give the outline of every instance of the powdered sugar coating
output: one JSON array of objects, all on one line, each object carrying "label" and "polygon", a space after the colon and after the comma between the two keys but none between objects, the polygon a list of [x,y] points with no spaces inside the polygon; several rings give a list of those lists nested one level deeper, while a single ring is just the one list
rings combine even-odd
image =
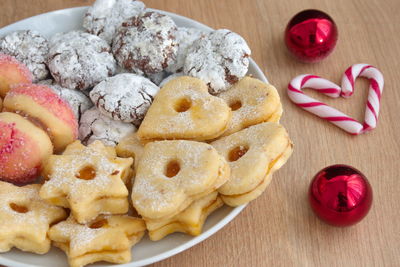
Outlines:
[{"label": "powdered sugar coating", "polygon": [[80,31],[70,31],[72,32],[56,34],[51,40],[50,44],[49,61],[48,65],[51,73],[57,83],[64,87],[71,89],[77,89],[84,90],[94,86],[108,77],[113,75],[116,70],[116,64],[115,60],[110,52],[110,47],[105,41],[97,36]]},{"label": "powdered sugar coating", "polygon": [[124,73],[109,78],[97,85],[90,93],[90,97],[102,114],[114,119],[126,122],[131,122],[139,126],[152,102],[154,97],[159,90],[159,87],[146,78],[135,74]]},{"label": "powdered sugar coating", "polygon": [[86,145],[90,144],[96,140],[102,141],[105,145],[112,146],[116,146],[122,139],[128,135],[133,133],[136,131],[136,127],[132,124],[114,120],[102,114],[94,107],[85,112],[82,116],[80,121],[79,134],[79,139]]},{"label": "powdered sugar coating", "polygon": [[46,85],[50,88],[53,89],[53,90],[57,95],[68,103],[72,109],[78,121],[79,122],[82,115],[86,110],[90,109],[93,105],[89,97],[88,97],[83,93],[81,91],[65,88],[57,84],[52,80],[44,80],[38,83],[41,84]]},{"label": "powdered sugar coating", "polygon": [[110,45],[115,34],[116,30],[122,23],[125,19],[141,14],[145,9],[145,4],[140,1],[130,0],[96,0],[92,6],[88,10],[85,15],[83,22],[83,27],[90,33],[98,36],[106,41],[107,41]]},{"label": "powdered sugar coating", "polygon": [[188,50],[184,66],[184,74],[199,78],[208,84],[210,93],[215,94],[225,91],[233,84],[245,76],[248,70],[249,62],[249,58],[251,51],[246,42],[242,37],[235,33],[225,29],[221,29],[212,32],[196,40]]},{"label": "powdered sugar coating", "polygon": [[205,33],[203,30],[196,28],[191,28],[179,27],[177,32],[176,35],[176,39],[179,45],[179,47],[177,53],[176,62],[166,68],[167,71],[172,73],[179,72],[183,71],[183,69],[187,53],[189,48],[193,43],[196,40],[205,35]]},{"label": "powdered sugar coating", "polygon": [[114,38],[112,48],[113,53],[118,63],[122,67],[138,74],[144,75],[160,72],[175,62],[178,48],[178,45],[175,39],[177,28],[173,20],[168,16],[155,12],[147,12],[142,15],[130,18],[123,22]]},{"label": "powdered sugar coating", "polygon": [[13,32],[3,37],[0,41],[0,52],[13,56],[19,61],[26,65],[28,69],[32,72],[34,78],[34,82],[44,79],[48,76],[49,72],[46,66],[47,56],[49,51],[49,47],[47,39],[38,32],[31,30],[22,30]]}]

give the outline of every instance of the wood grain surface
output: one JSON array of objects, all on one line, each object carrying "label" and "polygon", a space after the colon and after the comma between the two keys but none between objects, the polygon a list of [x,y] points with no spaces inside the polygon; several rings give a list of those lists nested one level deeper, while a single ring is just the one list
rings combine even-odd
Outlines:
[{"label": "wood grain surface", "polygon": [[[323,0],[288,0],[284,1],[270,0],[145,0],[146,6],[173,12],[192,18],[215,28],[228,28],[242,35],[248,42],[253,52],[252,56],[270,80],[278,89],[284,106],[284,115],[281,122],[288,130],[295,145],[294,153],[288,162],[274,177],[273,181],[262,197],[252,202],[235,220],[209,239],[186,251],[154,265],[159,266],[400,266],[400,180],[399,176],[400,134],[399,112],[400,106],[400,89],[397,83],[400,76],[400,29],[400,0],[377,0],[339,1]],[[351,136],[336,127],[297,108],[290,102],[285,92],[287,84],[294,76],[304,73],[316,74],[339,83],[344,70],[353,63],[369,63],[379,68],[384,75],[385,84],[378,127],[370,133],[360,136]],[[374,203],[369,215],[358,225],[346,228],[337,228],[324,224],[313,215],[307,201],[307,191],[309,183],[315,173],[323,167],[336,163],[344,163],[352,165],[359,169],[368,177],[374,191]],[[283,32],[288,21],[296,13],[307,8],[315,8],[325,11],[333,17],[339,29],[339,40],[334,53],[318,64],[303,64],[292,58],[286,50],[283,41]],[[62,8],[90,5],[93,1],[75,0],[0,0],[0,27],[30,16]],[[348,114],[362,120],[367,93],[367,81],[358,79],[355,94],[349,100],[332,100],[310,93]]]}]

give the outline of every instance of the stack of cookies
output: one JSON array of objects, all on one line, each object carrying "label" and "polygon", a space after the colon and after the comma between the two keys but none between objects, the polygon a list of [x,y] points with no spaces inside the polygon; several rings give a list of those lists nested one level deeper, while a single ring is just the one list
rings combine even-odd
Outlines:
[{"label": "stack of cookies", "polygon": [[88,10],[83,20],[83,30],[55,34],[49,41],[39,33],[31,30],[13,32],[0,38],[0,111],[0,193],[0,216],[7,219],[0,221],[0,253],[15,247],[25,251],[41,254],[48,252],[51,243],[66,252],[70,266],[76,267],[103,260],[114,263],[125,263],[131,261],[131,248],[148,232],[151,240],[157,241],[174,232],[182,232],[193,236],[201,234],[203,225],[210,214],[225,204],[234,207],[248,203],[262,194],[270,182],[274,172],[280,168],[291,155],[293,146],[285,129],[278,123],[283,111],[277,90],[271,85],[247,75],[251,52],[245,40],[236,33],[224,29],[207,32],[192,28],[179,28],[169,16],[147,9],[142,2],[129,0],[97,0]]}]

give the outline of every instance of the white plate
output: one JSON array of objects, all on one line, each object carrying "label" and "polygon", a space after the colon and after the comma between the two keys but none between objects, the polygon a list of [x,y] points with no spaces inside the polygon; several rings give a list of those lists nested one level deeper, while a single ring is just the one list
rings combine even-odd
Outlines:
[{"label": "white plate", "polygon": [[[138,244],[133,249],[133,261],[129,263],[117,266],[124,266],[135,267],[150,264],[165,259],[183,251],[197,244],[215,233],[236,217],[245,207],[245,205],[239,207],[233,208],[225,206],[219,209],[210,216],[205,224],[201,235],[194,237],[178,233],[170,235],[160,241],[152,242],[146,237]],[[16,30],[21,30],[32,29],[41,32],[44,36],[49,37],[56,33],[70,30],[81,29],[82,19],[87,7],[80,7],[55,11],[28,18],[0,29],[0,37]],[[15,249],[7,253],[0,254],[0,263],[8,266],[41,267],[65,267],[69,267],[64,253],[58,249],[52,248],[49,253],[42,255],[38,255],[29,253],[25,253]],[[202,29],[206,31],[212,31],[210,27],[185,17],[171,13],[159,11],[172,17],[178,26],[185,27],[192,27]],[[252,74],[254,77],[267,82],[266,78],[260,69],[252,59],[250,59],[250,65],[248,74]],[[95,266],[107,266],[103,264],[95,264]]]}]

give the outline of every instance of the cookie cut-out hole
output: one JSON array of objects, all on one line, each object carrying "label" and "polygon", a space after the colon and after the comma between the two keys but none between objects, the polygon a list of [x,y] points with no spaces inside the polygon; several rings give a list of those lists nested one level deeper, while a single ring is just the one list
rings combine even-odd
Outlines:
[{"label": "cookie cut-out hole", "polygon": [[186,98],[181,98],[183,99],[180,99],[176,102],[175,107],[174,107],[177,112],[184,112],[190,109],[192,105],[192,104],[191,100]]},{"label": "cookie cut-out hole", "polygon": [[90,166],[86,166],[79,170],[78,175],[77,173],[76,178],[82,179],[85,180],[91,180],[95,178],[96,176],[96,171],[93,167],[89,165]]},{"label": "cookie cut-out hole", "polygon": [[107,225],[108,222],[107,219],[103,219],[96,221],[90,224],[89,228],[94,229],[102,228],[103,226]]},{"label": "cookie cut-out hole", "polygon": [[168,163],[166,167],[165,174],[167,177],[171,178],[175,176],[179,173],[180,169],[180,163],[175,160],[173,160]]},{"label": "cookie cut-out hole", "polygon": [[232,111],[235,111],[241,108],[242,106],[242,102],[239,100],[233,102],[229,105]]},{"label": "cookie cut-out hole", "polygon": [[15,212],[22,213],[27,213],[29,211],[27,207],[22,205],[19,205],[15,203],[10,203],[9,205],[11,209],[15,211]]},{"label": "cookie cut-out hole", "polygon": [[236,161],[241,158],[241,157],[247,153],[248,149],[248,147],[246,146],[240,146],[236,147],[229,152],[229,161],[232,162]]}]

